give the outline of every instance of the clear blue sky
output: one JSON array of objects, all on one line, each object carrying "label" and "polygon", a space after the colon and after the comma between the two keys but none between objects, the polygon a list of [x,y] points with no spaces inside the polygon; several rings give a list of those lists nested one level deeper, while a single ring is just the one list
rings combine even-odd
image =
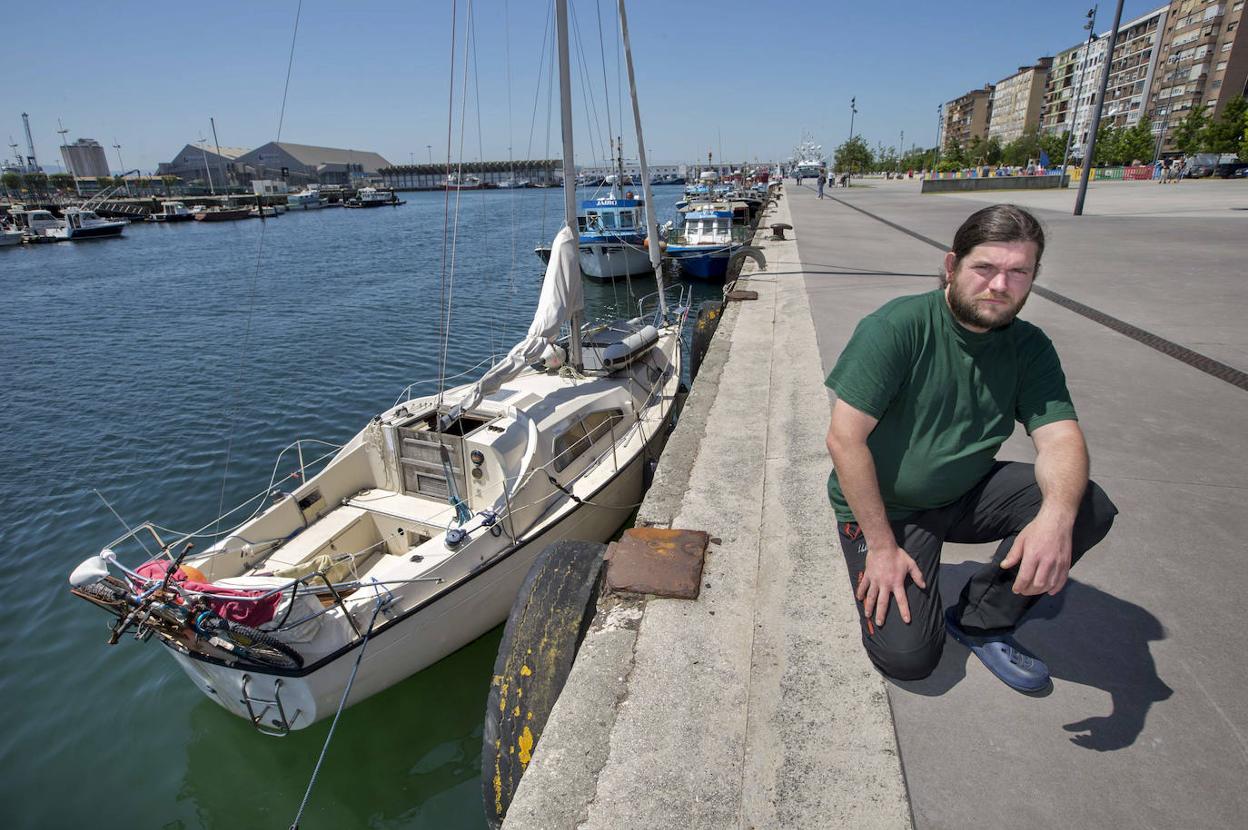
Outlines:
[{"label": "clear blue sky", "polygon": [[[1080,41],[1088,0],[1050,0],[1044,4],[984,0],[872,3],[814,0],[688,2],[684,0],[632,0],[628,8],[647,143],[654,161],[692,161],[712,151],[729,159],[781,159],[808,132],[829,151],[849,136],[851,96],[859,103],[854,129],[871,143],[934,144],[939,104]],[[0,139],[25,145],[20,114],[28,111],[40,162],[59,163],[58,116],[71,134],[99,139],[116,168],[118,142],[126,167],[150,170],[202,135],[211,140],[209,117],[214,116],[221,145],[252,148],[276,137],[297,1],[188,3],[62,0],[41,14],[8,19],[0,113]],[[292,142],[373,150],[398,163],[446,157],[452,0],[410,2],[304,0],[281,138]],[[546,155],[545,81],[538,72],[549,5],[546,0],[476,0],[463,158],[524,158],[533,131],[532,158]],[[622,132],[618,114],[614,0],[571,0],[597,111],[595,138],[607,131],[598,19],[601,10],[613,126],[626,138],[626,156],[635,156],[630,114]],[[602,140],[591,141],[575,46],[577,163],[591,163],[603,155]],[[460,0],[455,84],[461,91],[466,0]],[[1163,4],[1157,0],[1127,0],[1123,22]],[[1101,3],[1098,32],[1111,26],[1114,2]],[[551,131],[550,156],[559,156],[558,122]],[[459,155],[459,108],[456,104],[454,154]]]}]

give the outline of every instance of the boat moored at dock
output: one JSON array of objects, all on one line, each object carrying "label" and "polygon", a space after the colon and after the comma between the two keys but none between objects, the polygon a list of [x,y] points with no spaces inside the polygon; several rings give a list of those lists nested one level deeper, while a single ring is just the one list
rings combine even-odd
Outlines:
[{"label": "boat moored at dock", "polygon": [[727,203],[694,203],[683,214],[683,225],[669,228],[665,253],[690,277],[709,280],[723,280],[733,255],[749,242],[751,228],[735,221],[733,207]]},{"label": "boat moored at dock", "polygon": [[370,187],[365,187],[358,190],[355,197],[346,201],[343,205],[348,208],[371,208],[387,206],[396,206],[404,204],[392,191],[380,190]]},{"label": "boat moored at dock", "polygon": [[250,218],[250,207],[233,207],[215,206],[201,209],[193,214],[194,220],[202,222],[213,222],[236,221]]},{"label": "boat moored at dock", "polygon": [[291,211],[300,210],[314,210],[323,208],[328,202],[321,195],[318,188],[306,188],[287,195],[286,207]]},{"label": "boat moored at dock", "polygon": [[121,236],[129,221],[122,220],[110,220],[101,218],[92,210],[81,208],[65,208],[63,212],[64,216],[62,227],[51,231],[52,236],[75,241]]},{"label": "boat moored at dock", "polygon": [[591,279],[609,281],[619,278],[652,274],[653,270],[645,244],[644,201],[626,197],[620,198],[606,198],[582,201],[582,211],[578,218],[580,233],[579,255],[582,272]]},{"label": "boat moored at dock", "polygon": [[188,209],[182,201],[161,201],[162,211],[149,214],[146,221],[157,222],[177,222],[194,220],[194,213]]}]

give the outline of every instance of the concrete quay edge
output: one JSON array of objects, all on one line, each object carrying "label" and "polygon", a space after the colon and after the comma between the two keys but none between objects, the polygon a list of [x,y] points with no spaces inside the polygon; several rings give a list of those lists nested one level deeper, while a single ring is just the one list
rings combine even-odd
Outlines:
[{"label": "concrete quay edge", "polygon": [[[772,241],[760,230],[755,243],[766,250],[767,272],[747,262],[740,285],[759,291],[759,300],[729,304],[639,514],[638,523],[706,530],[713,536],[698,601],[611,598],[601,605],[504,823],[506,830],[636,827],[743,828],[912,827],[912,817],[885,685],[862,653],[856,616],[822,485],[830,466],[822,442],[828,411],[810,306],[796,240]],[[782,198],[759,225],[792,221],[786,198]]]}]

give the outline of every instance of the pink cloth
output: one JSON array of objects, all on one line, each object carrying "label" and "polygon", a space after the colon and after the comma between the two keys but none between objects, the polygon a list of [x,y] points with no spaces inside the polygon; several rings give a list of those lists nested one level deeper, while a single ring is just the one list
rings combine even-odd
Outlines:
[{"label": "pink cloth", "polygon": [[[263,625],[273,619],[281,599],[280,592],[260,601],[235,601],[215,598],[224,596],[253,597],[262,595],[265,591],[228,588],[190,580],[180,567],[172,579],[188,590],[212,594],[207,599],[210,607],[224,619],[253,627]],[[148,579],[159,581],[164,579],[170,563],[162,558],[145,563],[136,569],[137,573]]]}]

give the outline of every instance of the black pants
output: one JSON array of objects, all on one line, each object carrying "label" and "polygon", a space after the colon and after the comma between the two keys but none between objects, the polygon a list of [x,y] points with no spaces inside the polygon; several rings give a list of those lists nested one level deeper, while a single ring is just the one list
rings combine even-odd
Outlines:
[{"label": "black pants", "polygon": [[[1018,533],[1038,514],[1043,499],[1031,464],[998,461],[986,476],[957,502],[890,523],[898,543],[916,562],[928,587],[922,590],[907,577],[906,591],[912,622],[904,624],[892,597],[883,626],[877,626],[863,614],[863,604],[858,601],[864,646],[875,666],[886,675],[901,680],[919,679],[931,673],[941,657],[946,636],[938,582],[940,553],[944,542],[973,543],[1000,541],[991,561],[978,569],[963,589],[956,606],[956,618],[968,632],[1009,631],[1042,596],[1015,595],[1011,589],[1019,568],[1003,569],[998,565],[1007,555]],[[1100,487],[1089,482],[1072,533],[1072,564],[1106,536],[1118,511]],[[857,524],[840,522],[838,530],[854,591],[864,571],[868,545]]]}]

